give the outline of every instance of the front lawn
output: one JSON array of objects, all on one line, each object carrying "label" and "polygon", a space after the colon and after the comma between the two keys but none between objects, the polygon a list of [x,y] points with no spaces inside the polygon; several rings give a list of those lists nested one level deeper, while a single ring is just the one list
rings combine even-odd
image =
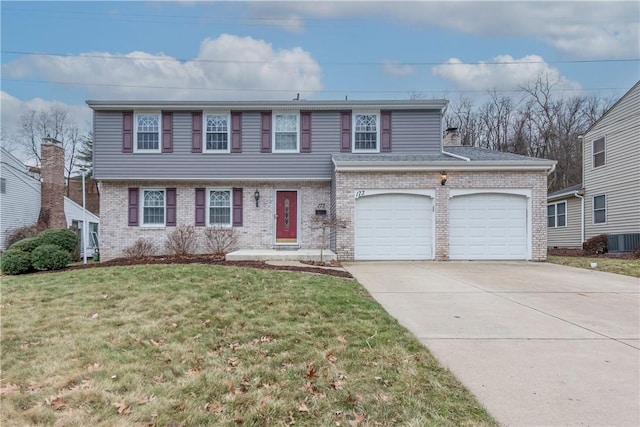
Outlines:
[{"label": "front lawn", "polygon": [[[590,269],[636,277],[640,277],[640,259],[629,259],[602,257],[582,257],[560,256],[548,256],[547,261],[552,263],[570,266]],[[597,263],[597,267],[593,268],[591,266],[592,261],[593,262]]]},{"label": "front lawn", "polygon": [[1,425],[184,426],[211,425],[283,426],[290,425],[362,426],[495,425],[494,421],[453,375],[441,367],[430,354],[411,334],[392,320],[355,280],[310,274],[204,265],[150,265],[91,269],[1,278],[2,377],[0,381]]}]

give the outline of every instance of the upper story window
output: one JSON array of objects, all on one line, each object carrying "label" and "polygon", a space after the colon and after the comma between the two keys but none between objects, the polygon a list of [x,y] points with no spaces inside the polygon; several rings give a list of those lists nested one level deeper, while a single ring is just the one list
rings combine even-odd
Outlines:
[{"label": "upper story window", "polygon": [[229,152],[229,132],[230,128],[229,123],[229,114],[204,114],[205,134],[205,151],[210,152]]},{"label": "upper story window", "polygon": [[379,113],[356,113],[352,116],[354,117],[353,136],[354,146],[353,151],[379,152]]},{"label": "upper story window", "polygon": [[142,219],[141,224],[144,226],[165,226],[165,190],[159,189],[144,189],[142,192],[143,207],[141,211],[142,213]]},{"label": "upper story window", "polygon": [[160,152],[160,123],[161,117],[159,113],[139,113],[135,115],[134,146],[137,152],[142,152],[146,151],[153,152]]},{"label": "upper story window", "polygon": [[593,224],[606,224],[606,195],[593,196]]},{"label": "upper story window", "polygon": [[299,152],[299,131],[298,126],[299,122],[299,118],[298,114],[284,113],[273,113],[274,127],[274,152]]},{"label": "upper story window", "polygon": [[1,194],[5,194],[6,192],[6,179],[4,178],[0,178],[0,192]]},{"label": "upper story window", "polygon": [[557,202],[559,203],[549,204],[548,207],[548,227],[553,228],[561,227],[565,227],[567,223],[566,220],[566,202]]},{"label": "upper story window", "polygon": [[599,167],[605,165],[605,138],[604,136],[592,142],[592,150],[593,158],[592,160],[593,168]]},{"label": "upper story window", "polygon": [[208,202],[209,206],[208,225],[231,226],[231,221],[232,217],[231,212],[231,191],[229,190],[211,189],[209,192]]}]

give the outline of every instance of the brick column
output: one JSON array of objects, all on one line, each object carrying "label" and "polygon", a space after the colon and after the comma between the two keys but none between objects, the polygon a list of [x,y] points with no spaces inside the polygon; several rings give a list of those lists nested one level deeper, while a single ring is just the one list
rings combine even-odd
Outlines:
[{"label": "brick column", "polygon": [[41,206],[38,222],[48,228],[57,228],[66,229],[67,225],[64,208],[65,181],[64,176],[64,150],[60,141],[52,138],[44,138],[41,147]]}]

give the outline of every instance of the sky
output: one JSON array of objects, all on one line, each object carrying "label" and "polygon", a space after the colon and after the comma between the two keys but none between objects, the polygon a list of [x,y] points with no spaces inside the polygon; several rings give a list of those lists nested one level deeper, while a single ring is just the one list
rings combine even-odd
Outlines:
[{"label": "sky", "polygon": [[119,1],[14,2],[1,1],[1,82],[0,103],[3,144],[13,141],[23,112],[62,104],[76,121],[87,132],[91,126],[91,112],[85,100],[286,100],[298,97],[311,100],[356,99],[408,99],[412,95],[428,98],[479,99],[489,91],[510,94],[544,74],[551,80],[557,96],[583,95],[617,99],[640,78],[640,2],[632,1],[533,1],[529,2],[501,1],[326,1],[236,2],[170,1],[141,2]]}]

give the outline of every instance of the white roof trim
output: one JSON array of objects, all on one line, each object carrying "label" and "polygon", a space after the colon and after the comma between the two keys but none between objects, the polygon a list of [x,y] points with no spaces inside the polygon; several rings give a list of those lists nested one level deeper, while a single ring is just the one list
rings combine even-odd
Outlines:
[{"label": "white roof trim", "polygon": [[548,171],[555,167],[556,161],[538,161],[534,162],[528,161],[475,161],[471,162],[451,161],[421,162],[410,161],[400,162],[338,162],[334,161],[336,171],[346,172],[367,171],[439,171],[443,170],[452,171],[500,171],[511,170],[518,171],[527,170]]},{"label": "white roof trim", "polygon": [[184,178],[165,178],[153,177],[149,178],[145,177],[117,177],[101,178],[94,176],[96,180],[105,182],[118,181],[143,182],[157,181],[168,182],[233,182],[270,182],[274,181],[279,182],[315,181],[331,181],[331,177],[306,177],[284,178],[263,177],[257,178],[233,178],[227,177],[217,178],[206,177]]}]

